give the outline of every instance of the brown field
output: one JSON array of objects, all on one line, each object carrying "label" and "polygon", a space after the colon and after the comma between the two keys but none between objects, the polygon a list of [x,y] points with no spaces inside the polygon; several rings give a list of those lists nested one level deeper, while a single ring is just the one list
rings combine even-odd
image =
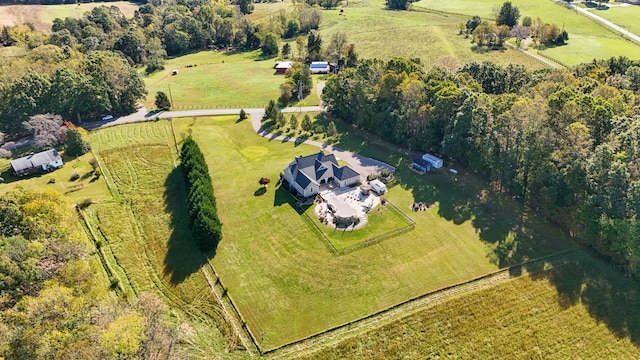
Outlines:
[{"label": "brown field", "polygon": [[14,26],[29,23],[33,24],[36,30],[46,32],[50,32],[53,21],[56,18],[74,17],[79,19],[86,12],[100,6],[117,6],[128,17],[132,17],[138,5],[125,1],[117,1],[119,2],[100,3],[65,4],[59,5],[10,5],[0,6],[0,25]]}]

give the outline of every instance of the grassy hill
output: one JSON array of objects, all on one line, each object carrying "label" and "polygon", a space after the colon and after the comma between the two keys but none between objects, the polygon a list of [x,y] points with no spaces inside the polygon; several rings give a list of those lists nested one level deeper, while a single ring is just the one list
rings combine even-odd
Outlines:
[{"label": "grassy hill", "polygon": [[54,19],[59,18],[63,19],[69,17],[80,18],[86,12],[100,6],[116,6],[128,17],[132,17],[139,5],[135,3],[126,1],[116,1],[104,3],[100,2],[90,3],[69,4],[47,5],[6,5],[0,6],[0,25],[6,25],[10,26],[31,23],[37,30],[49,33]]}]

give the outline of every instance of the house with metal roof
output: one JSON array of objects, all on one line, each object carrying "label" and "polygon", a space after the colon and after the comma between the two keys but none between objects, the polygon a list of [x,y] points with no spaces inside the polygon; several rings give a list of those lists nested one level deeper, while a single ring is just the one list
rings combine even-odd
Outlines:
[{"label": "house with metal roof", "polygon": [[314,195],[320,192],[320,187],[326,185],[333,185],[339,187],[346,187],[360,182],[360,174],[349,166],[339,166],[337,160],[333,154],[325,154],[322,150],[316,154],[305,156],[296,157],[284,170],[284,178],[289,184],[293,188],[302,196],[307,197]]},{"label": "house with metal roof", "polygon": [[24,175],[41,171],[46,171],[44,172],[52,171],[63,166],[63,161],[61,155],[54,149],[49,150],[34,154],[33,153],[27,156],[10,161],[14,174],[17,176]]},{"label": "house with metal roof", "polygon": [[312,62],[309,67],[311,72],[314,74],[318,74],[323,73],[325,74],[330,72],[330,66],[328,62]]}]

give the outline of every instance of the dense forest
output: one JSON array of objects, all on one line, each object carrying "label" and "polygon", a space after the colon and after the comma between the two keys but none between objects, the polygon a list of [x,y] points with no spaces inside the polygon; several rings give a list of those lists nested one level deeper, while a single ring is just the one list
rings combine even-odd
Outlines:
[{"label": "dense forest", "polygon": [[418,63],[398,58],[386,62],[378,60],[364,60],[354,69],[348,69],[329,78],[322,96],[330,113],[358,127],[375,133],[403,147],[440,154],[489,178],[497,188],[510,193],[558,224],[575,237],[593,247],[623,267],[628,274],[640,275],[640,117],[640,62],[619,57],[582,64],[566,70],[545,70],[530,71],[519,65],[499,66],[490,62],[466,64],[454,73],[436,67],[426,72]]},{"label": "dense forest", "polygon": [[15,359],[90,359],[167,358],[174,352],[181,337],[178,324],[172,322],[168,315],[168,309],[162,300],[154,294],[142,293],[129,302],[118,302],[97,274],[101,273],[100,265],[89,261],[90,246],[85,236],[79,232],[72,211],[61,194],[54,191],[34,192],[18,189],[4,195],[0,200],[0,358]]}]

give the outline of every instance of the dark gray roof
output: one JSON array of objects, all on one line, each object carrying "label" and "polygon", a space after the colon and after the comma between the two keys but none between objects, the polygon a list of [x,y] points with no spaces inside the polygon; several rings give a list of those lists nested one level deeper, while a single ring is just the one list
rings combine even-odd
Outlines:
[{"label": "dark gray roof", "polygon": [[334,177],[340,180],[343,180],[351,178],[357,176],[361,175],[360,174],[351,168],[347,166],[339,167],[335,165],[333,170],[334,174]]},{"label": "dark gray roof", "polygon": [[59,153],[54,149],[50,150],[44,151],[36,154],[30,155],[17,159],[11,161],[11,165],[13,169],[17,172],[28,169],[48,164],[62,159]]},{"label": "dark gray roof", "polygon": [[431,166],[431,163],[424,159],[420,158],[414,158],[412,162],[423,167],[427,167]]},{"label": "dark gray roof", "polygon": [[301,157],[297,157],[295,161],[290,164],[289,170],[293,176],[296,183],[304,190],[313,181],[317,181],[324,176],[327,171],[332,171],[333,175],[336,179],[342,180],[354,177],[360,175],[356,171],[347,166],[339,167],[337,160],[333,154],[326,155],[321,151],[312,155]]},{"label": "dark gray roof", "polygon": [[311,182],[311,181],[304,173],[300,172],[298,172],[296,176],[295,181],[302,189],[306,189],[307,187]]}]

